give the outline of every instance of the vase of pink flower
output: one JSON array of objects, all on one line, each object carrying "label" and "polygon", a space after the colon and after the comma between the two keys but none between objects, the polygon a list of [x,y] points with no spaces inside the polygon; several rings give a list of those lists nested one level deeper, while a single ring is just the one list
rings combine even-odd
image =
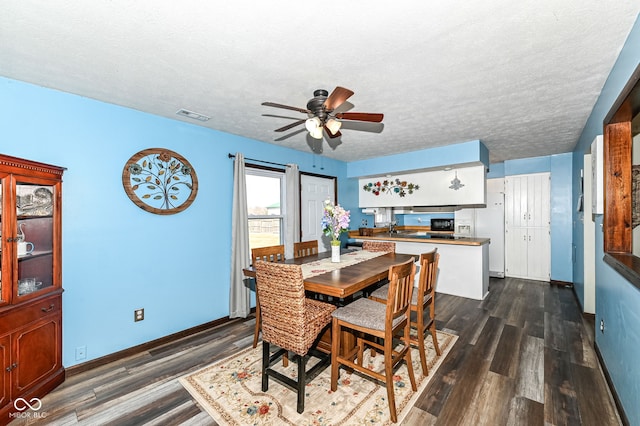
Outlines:
[{"label": "vase of pink flower", "polygon": [[339,204],[335,205],[328,199],[324,201],[324,211],[322,219],[322,227],[324,234],[331,237],[332,257],[331,256],[332,262],[340,262],[340,242],[339,237],[341,233],[349,231],[350,211],[343,209]]}]

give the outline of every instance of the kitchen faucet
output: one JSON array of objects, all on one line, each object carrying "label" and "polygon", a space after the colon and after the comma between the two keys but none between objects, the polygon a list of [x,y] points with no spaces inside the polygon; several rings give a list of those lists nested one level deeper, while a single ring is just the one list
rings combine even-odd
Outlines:
[{"label": "kitchen faucet", "polygon": [[397,232],[395,230],[396,222],[394,221],[390,221],[389,224],[389,234]]}]

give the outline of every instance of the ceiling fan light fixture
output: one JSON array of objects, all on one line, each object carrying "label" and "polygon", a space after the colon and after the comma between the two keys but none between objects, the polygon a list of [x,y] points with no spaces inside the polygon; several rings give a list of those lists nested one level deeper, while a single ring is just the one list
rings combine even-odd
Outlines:
[{"label": "ceiling fan light fixture", "polygon": [[311,131],[310,130],[310,134],[313,138],[318,139],[322,139],[323,135],[323,128],[321,127],[317,127],[317,128]]},{"label": "ceiling fan light fixture", "polygon": [[327,129],[332,133],[330,134],[335,134],[340,130],[341,126],[341,122],[332,118],[326,122],[326,125]]},{"label": "ceiling fan light fixture", "polygon": [[306,120],[305,125],[306,129],[311,133],[312,133],[317,130],[321,126],[321,122],[319,118],[318,117],[314,117]]}]

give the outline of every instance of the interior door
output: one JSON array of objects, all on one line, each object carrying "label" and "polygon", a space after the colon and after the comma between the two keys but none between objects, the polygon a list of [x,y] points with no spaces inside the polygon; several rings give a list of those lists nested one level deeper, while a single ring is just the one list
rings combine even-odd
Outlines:
[{"label": "interior door", "polygon": [[328,198],[335,202],[335,178],[329,177],[322,177],[313,175],[301,174],[300,178],[301,188],[301,241],[318,240],[318,251],[323,252],[330,249],[330,238],[323,236],[321,225],[321,220],[323,212],[323,203]]}]

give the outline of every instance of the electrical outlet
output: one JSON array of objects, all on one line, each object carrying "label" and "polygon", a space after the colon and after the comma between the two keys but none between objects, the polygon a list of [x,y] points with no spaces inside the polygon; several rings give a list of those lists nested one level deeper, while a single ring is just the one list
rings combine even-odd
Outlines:
[{"label": "electrical outlet", "polygon": [[604,333],[605,328],[605,324],[604,319],[601,319],[600,324],[600,329],[601,333]]},{"label": "electrical outlet", "polygon": [[134,321],[136,322],[144,320],[144,308],[142,308],[134,310]]},{"label": "electrical outlet", "polygon": [[86,359],[86,346],[80,346],[75,348],[75,357],[76,361]]}]

